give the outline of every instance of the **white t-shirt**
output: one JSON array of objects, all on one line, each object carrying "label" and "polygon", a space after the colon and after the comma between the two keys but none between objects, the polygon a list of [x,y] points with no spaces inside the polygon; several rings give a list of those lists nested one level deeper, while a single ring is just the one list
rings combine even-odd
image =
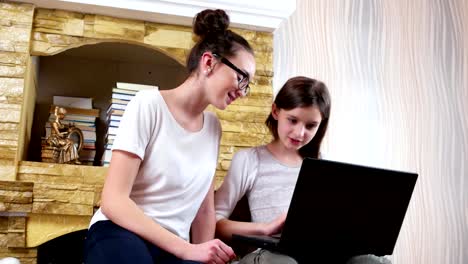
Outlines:
[{"label": "white t-shirt", "polygon": [[300,166],[293,167],[283,164],[274,157],[265,145],[242,150],[236,153],[232,160],[230,168],[220,188],[217,190],[215,198],[216,216],[217,220],[228,218],[231,214],[239,200],[245,195],[247,195],[249,206],[251,213],[252,222],[269,222],[288,210],[299,172]]},{"label": "white t-shirt", "polygon": [[[117,135],[113,145],[113,150],[123,150],[135,154],[141,158],[142,162],[131,191],[130,197],[149,217],[168,230],[188,241],[191,224],[212,183],[215,173],[217,162],[221,132],[219,121],[213,113],[205,112],[203,127],[199,132],[190,132],[181,127],[172,115],[159,91],[155,89],[140,91],[129,103],[122,118]],[[109,220],[99,209],[92,218],[90,226],[99,220]]]}]

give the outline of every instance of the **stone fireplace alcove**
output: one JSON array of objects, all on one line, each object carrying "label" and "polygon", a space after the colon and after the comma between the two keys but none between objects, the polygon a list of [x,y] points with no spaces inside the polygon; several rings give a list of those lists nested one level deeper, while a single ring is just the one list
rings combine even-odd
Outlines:
[{"label": "stone fireplace alcove", "polygon": [[[27,157],[38,150],[33,141],[39,128],[34,124],[37,101],[49,91],[42,87],[41,60],[52,62],[67,55],[79,53],[79,49],[87,49],[88,60],[96,59],[103,51],[92,54],[93,47],[97,50],[103,47],[117,46],[134,47],[136,51],[142,48],[166,57],[176,65],[184,65],[187,54],[194,42],[190,27],[164,24],[60,10],[37,8],[33,5],[10,2],[0,2],[0,10],[2,14],[0,56],[0,193],[0,242],[0,258],[9,256],[19,258],[22,263],[38,263],[38,247],[49,245],[48,241],[61,241],[69,234],[86,229],[94,210],[99,204],[100,194],[107,169],[103,167],[44,163]],[[272,49],[273,41],[271,33],[234,28],[254,46],[257,68],[250,97],[236,101],[224,111],[209,109],[217,114],[221,122],[223,131],[218,167],[216,174],[218,184],[222,181],[234,152],[241,148],[266,143],[270,138],[263,123],[271,106],[272,88]],[[69,96],[85,96],[77,92],[72,92]],[[103,93],[109,92],[112,87],[104,87]]]},{"label": "stone fireplace alcove", "polygon": [[170,89],[179,85],[188,76],[184,65],[165,54],[157,50],[138,45],[118,42],[104,42],[96,44],[89,44],[67,50],[52,56],[37,56],[38,81],[36,89],[36,98],[34,108],[34,115],[29,146],[26,161],[41,161],[41,137],[45,136],[45,125],[48,121],[50,108],[54,95],[93,98],[93,108],[100,110],[100,114],[96,121],[96,153],[94,161],[94,166],[100,166],[105,143],[105,135],[107,130],[106,115],[106,110],[110,103],[112,95],[112,90],[115,86],[117,81],[150,85],[157,85],[160,90]]}]

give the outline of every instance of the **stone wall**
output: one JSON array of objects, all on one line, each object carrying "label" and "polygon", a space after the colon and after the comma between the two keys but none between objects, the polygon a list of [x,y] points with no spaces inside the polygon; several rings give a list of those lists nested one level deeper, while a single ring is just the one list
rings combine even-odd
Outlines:
[{"label": "stone wall", "polygon": [[[58,10],[35,9],[32,5],[9,2],[0,2],[0,258],[7,256],[16,256],[24,263],[35,263],[37,254],[35,247],[49,240],[67,233],[86,228],[93,211],[99,204],[101,190],[107,169],[102,167],[83,166],[22,161],[28,143],[27,136],[34,103],[30,103],[28,90],[35,90],[33,67],[29,66],[30,56],[51,56],[71,48],[103,42],[122,42],[145,46],[168,55],[184,65],[187,54],[194,42],[190,27],[154,23]],[[232,29],[247,39],[254,47],[257,69],[249,97],[236,101],[224,111],[208,108],[219,116],[223,131],[219,161],[216,174],[218,187],[225,175],[233,155],[239,149],[265,143],[270,140],[270,135],[263,124],[271,107],[272,93],[272,49],[273,43],[272,34],[238,29]],[[26,95],[29,99],[24,101]]]},{"label": "stone wall", "polygon": [[[183,64],[190,48],[194,43],[190,27],[168,25],[57,10],[37,9],[33,17],[34,6],[12,3],[0,3],[0,13],[2,17],[0,31],[0,159],[1,172],[0,179],[15,179],[15,158],[18,148],[26,147],[19,144],[19,126],[22,107],[28,56],[50,56],[74,47],[108,41],[133,43],[153,48],[170,56]],[[244,36],[252,45],[256,53],[257,70],[251,94],[248,98],[237,101],[225,111],[211,110],[217,113],[221,120],[223,127],[223,146],[219,163],[217,175],[222,178],[234,152],[239,148],[265,143],[269,140],[269,136],[263,124],[271,104],[272,88],[272,35],[268,33],[234,29],[238,33]]]},{"label": "stone wall", "polygon": [[21,139],[21,121],[25,82],[30,50],[30,43],[34,9],[33,5],[2,2],[0,4],[0,181],[0,258],[12,256],[19,258],[22,263],[36,263],[37,249],[26,249],[26,233],[27,213],[31,212],[33,196],[33,182],[24,183],[14,181],[16,177],[19,143]]},{"label": "stone wall", "polygon": [[34,196],[28,220],[27,231],[28,235],[26,243],[28,247],[37,246],[49,240],[71,232],[87,228],[91,217],[94,212],[93,209],[99,207],[100,196],[107,168],[101,167],[61,164],[54,164],[22,161],[18,170],[18,181],[25,182],[34,182],[33,192]]},{"label": "stone wall", "polygon": [[26,73],[27,63],[30,51],[30,44],[34,7],[31,5],[0,2],[0,179],[15,180],[16,166],[15,161],[18,149],[20,120],[23,100],[23,92]]},{"label": "stone wall", "polygon": [[23,249],[27,246],[26,239],[27,232],[26,228],[27,218],[27,214],[31,212],[33,200],[33,182],[4,181],[0,181],[0,259],[4,257],[13,256],[19,258],[24,263],[35,263],[36,249],[31,250]]},{"label": "stone wall", "polygon": [[[190,50],[194,43],[192,31],[190,27],[154,23],[109,17],[98,15],[86,14],[57,10],[37,9],[34,19],[31,54],[39,56],[53,55],[68,49],[88,44],[93,44],[106,41],[126,42],[149,47],[164,53],[173,58],[183,65]],[[247,39],[254,49],[257,69],[249,97],[236,101],[223,112],[210,107],[210,111],[216,112],[221,121],[223,130],[222,145],[217,173],[217,186],[221,183],[232,158],[233,153],[240,148],[262,144],[270,140],[269,133],[263,124],[271,107],[273,66],[272,59],[273,43],[272,34],[238,29],[232,29]]]}]

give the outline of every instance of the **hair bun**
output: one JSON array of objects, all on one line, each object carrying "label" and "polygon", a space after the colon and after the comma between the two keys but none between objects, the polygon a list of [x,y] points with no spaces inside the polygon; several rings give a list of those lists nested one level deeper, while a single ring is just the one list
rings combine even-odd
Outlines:
[{"label": "hair bun", "polygon": [[204,38],[209,35],[215,35],[224,34],[228,27],[230,22],[229,17],[224,10],[217,9],[217,10],[208,9],[202,11],[196,15],[193,24],[193,32],[200,37]]}]

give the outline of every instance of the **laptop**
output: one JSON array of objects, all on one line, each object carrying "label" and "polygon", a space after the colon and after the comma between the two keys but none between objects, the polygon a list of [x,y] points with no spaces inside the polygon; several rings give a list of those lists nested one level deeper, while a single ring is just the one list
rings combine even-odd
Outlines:
[{"label": "laptop", "polygon": [[325,260],[329,263],[345,263],[349,257],[366,254],[373,254],[379,256],[392,255],[418,176],[416,173],[405,172],[371,167],[327,160],[305,158],[301,167],[284,226],[280,237],[270,237],[248,236],[233,234],[233,242],[267,249],[291,256],[301,263],[309,263],[313,260]]}]

